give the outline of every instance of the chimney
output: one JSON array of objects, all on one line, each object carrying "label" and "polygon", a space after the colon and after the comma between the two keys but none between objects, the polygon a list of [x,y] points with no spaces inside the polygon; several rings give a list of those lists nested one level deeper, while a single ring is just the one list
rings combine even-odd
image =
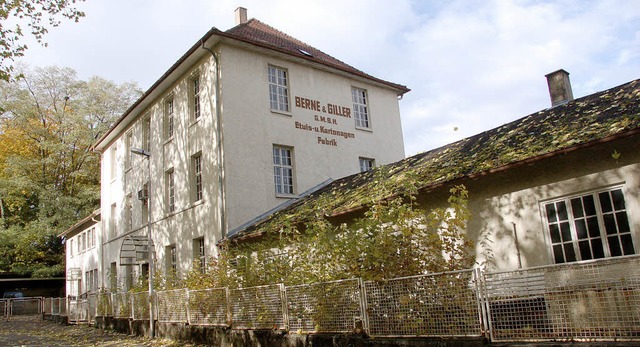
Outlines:
[{"label": "chimney", "polygon": [[243,7],[238,7],[235,11],[235,21],[236,25],[242,24],[246,22],[247,22],[247,9]]},{"label": "chimney", "polygon": [[564,104],[574,99],[570,82],[569,77],[569,73],[562,69],[553,72],[546,75],[548,87],[552,104],[552,108],[553,107]]}]

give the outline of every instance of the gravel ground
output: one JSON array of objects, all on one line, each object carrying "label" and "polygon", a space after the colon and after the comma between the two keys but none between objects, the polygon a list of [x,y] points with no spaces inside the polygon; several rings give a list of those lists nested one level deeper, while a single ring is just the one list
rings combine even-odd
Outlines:
[{"label": "gravel ground", "polygon": [[94,328],[86,325],[64,325],[44,320],[39,316],[26,316],[22,317],[11,317],[8,321],[5,317],[0,318],[0,346],[5,347],[17,346],[22,347],[49,346],[53,347],[82,346],[119,347],[180,347],[197,346],[192,344],[186,344],[164,339],[149,340],[142,337],[132,336]]}]

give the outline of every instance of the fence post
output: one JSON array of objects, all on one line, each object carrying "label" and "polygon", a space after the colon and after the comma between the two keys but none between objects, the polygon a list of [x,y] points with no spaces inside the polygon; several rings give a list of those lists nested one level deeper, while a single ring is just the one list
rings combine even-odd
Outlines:
[{"label": "fence post", "polygon": [[232,309],[231,305],[229,289],[228,287],[224,287],[225,291],[227,311],[227,325],[230,327],[232,327],[233,322],[232,321]]},{"label": "fence post", "polygon": [[288,302],[286,290],[286,288],[283,283],[279,284],[280,288],[282,304],[283,316],[283,324],[285,328],[286,331],[289,331],[289,323],[288,306]]},{"label": "fence post", "polygon": [[357,278],[360,289],[360,301],[361,315],[363,332],[369,335],[369,322],[368,311],[366,287],[365,288],[364,282],[361,278]]}]

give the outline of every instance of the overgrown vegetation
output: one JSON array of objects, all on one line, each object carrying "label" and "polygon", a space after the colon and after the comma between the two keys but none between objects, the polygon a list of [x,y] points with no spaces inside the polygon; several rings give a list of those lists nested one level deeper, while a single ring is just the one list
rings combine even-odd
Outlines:
[{"label": "overgrown vegetation", "polygon": [[332,194],[325,194],[316,199],[314,204],[297,209],[295,213],[266,224],[260,239],[226,243],[217,259],[212,259],[204,272],[196,266],[184,279],[157,277],[157,288],[164,289],[183,287],[194,289],[222,287],[248,287],[278,283],[293,285],[359,277],[365,280],[377,280],[471,268],[475,261],[474,244],[466,235],[466,224],[470,214],[467,205],[468,193],[464,186],[451,187],[448,205],[425,210],[417,204],[418,180],[407,174],[400,180],[389,180],[389,172],[383,167],[373,172],[376,189],[369,194],[365,213],[347,223],[335,223],[328,215],[334,201]]}]

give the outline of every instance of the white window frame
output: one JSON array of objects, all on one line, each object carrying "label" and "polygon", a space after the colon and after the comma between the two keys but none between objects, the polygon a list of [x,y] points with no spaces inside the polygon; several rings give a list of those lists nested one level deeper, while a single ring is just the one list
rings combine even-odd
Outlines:
[{"label": "white window frame", "polygon": [[128,170],[127,171],[131,169],[131,152],[130,150],[132,146],[132,142],[133,134],[130,130],[125,135],[125,170]]},{"label": "white window frame", "polygon": [[[627,191],[621,186],[613,186],[540,202],[540,206],[543,222],[545,226],[550,260],[554,263],[566,263],[585,260],[607,258],[639,253],[634,236],[633,226],[630,220],[625,196]],[[620,254],[612,254],[617,253],[616,244],[620,250]],[[620,194],[616,200],[613,194]]]},{"label": "white window frame", "polygon": [[202,116],[202,81],[200,72],[196,71],[189,77],[188,82],[189,107],[190,111],[190,117],[192,122],[198,121]]},{"label": "white window frame", "polygon": [[172,213],[176,211],[175,196],[175,176],[174,169],[172,168],[167,170],[165,174],[165,183],[166,191],[167,205],[167,209],[168,213]]},{"label": "white window frame", "polygon": [[111,160],[110,165],[111,163],[110,170],[110,178],[113,182],[117,177],[117,155],[118,147],[117,143],[114,143],[110,149],[110,154]]},{"label": "white window frame", "polygon": [[355,123],[356,128],[363,129],[371,129],[371,121],[369,109],[368,104],[368,95],[367,90],[360,88],[356,87],[352,87],[352,92],[353,112]]},{"label": "white window frame", "polygon": [[272,155],[273,171],[275,192],[276,196],[291,196],[295,194],[295,174],[294,151],[293,147],[281,145],[275,145],[274,143],[272,150]]},{"label": "white window frame", "polygon": [[289,82],[289,74],[287,69],[271,65],[268,65],[267,70],[269,90],[269,98],[271,111],[289,113],[290,109]]},{"label": "white window frame", "polygon": [[151,142],[151,116],[152,115],[148,114],[143,118],[142,123],[142,146],[145,151],[150,152]]},{"label": "white window frame", "polygon": [[203,237],[195,238],[193,242],[194,256],[194,260],[198,261],[198,263],[200,267],[199,271],[202,273],[206,273],[206,251],[205,246],[204,235]]},{"label": "white window frame", "polygon": [[203,157],[201,152],[198,152],[191,157],[192,187],[193,191],[192,196],[193,202],[197,202],[202,200],[204,196],[203,177]]},{"label": "white window frame", "polygon": [[171,274],[169,273],[177,274],[177,249],[176,244],[172,244],[166,247],[167,255],[167,275]]},{"label": "white window frame", "polygon": [[374,168],[375,166],[375,159],[371,158],[363,157],[359,157],[359,162],[360,172],[365,172],[370,170]]},{"label": "white window frame", "polygon": [[174,137],[175,125],[175,105],[173,93],[165,98],[163,102],[164,128],[164,135],[165,141],[169,141]]}]

